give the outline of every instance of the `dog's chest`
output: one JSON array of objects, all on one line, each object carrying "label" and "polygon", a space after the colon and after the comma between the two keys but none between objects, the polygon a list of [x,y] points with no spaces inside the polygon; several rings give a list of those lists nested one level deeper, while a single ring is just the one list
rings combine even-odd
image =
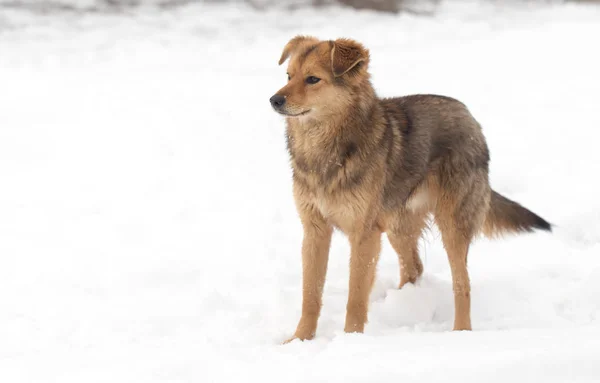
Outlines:
[{"label": "dog's chest", "polygon": [[356,219],[355,203],[354,203],[346,198],[332,198],[332,196],[320,195],[315,198],[315,204],[323,216],[333,224],[339,227],[343,230],[348,229],[352,226],[352,222]]},{"label": "dog's chest", "polygon": [[318,186],[313,188],[308,189],[306,195],[309,204],[313,206],[329,223],[346,233],[352,232],[358,220],[359,222],[364,214],[365,208],[358,197],[340,190],[334,191],[330,191]]},{"label": "dog's chest", "polygon": [[299,197],[305,202],[317,209],[322,216],[331,224],[346,232],[352,231],[356,220],[361,218],[365,209],[364,205],[365,199],[360,187],[348,187],[348,161],[356,151],[356,147],[352,145],[329,145],[302,137],[296,139],[288,136],[288,148],[290,153],[295,182],[300,192]]}]

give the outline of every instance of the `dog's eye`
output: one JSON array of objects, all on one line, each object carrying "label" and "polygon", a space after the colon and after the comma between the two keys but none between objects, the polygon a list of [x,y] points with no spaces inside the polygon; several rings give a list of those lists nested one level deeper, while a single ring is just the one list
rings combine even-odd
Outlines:
[{"label": "dog's eye", "polygon": [[313,76],[310,76],[306,78],[306,83],[310,84],[314,84],[318,83],[321,79]]},{"label": "dog's eye", "polygon": [[288,73],[287,76],[288,81],[292,80],[291,79],[291,77]]}]

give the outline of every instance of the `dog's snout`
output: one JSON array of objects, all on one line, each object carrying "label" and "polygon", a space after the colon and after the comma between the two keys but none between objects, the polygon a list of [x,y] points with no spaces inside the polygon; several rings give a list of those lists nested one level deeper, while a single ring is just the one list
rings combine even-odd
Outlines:
[{"label": "dog's snout", "polygon": [[270,102],[273,108],[280,108],[285,104],[285,100],[286,101],[284,96],[278,95],[276,94],[270,98]]}]

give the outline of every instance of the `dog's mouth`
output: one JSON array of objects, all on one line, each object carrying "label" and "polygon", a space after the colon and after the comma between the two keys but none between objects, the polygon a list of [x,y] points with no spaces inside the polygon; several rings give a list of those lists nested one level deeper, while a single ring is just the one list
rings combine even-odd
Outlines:
[{"label": "dog's mouth", "polygon": [[307,114],[312,110],[310,109],[294,114],[279,110],[277,110],[278,113],[283,115],[287,117],[299,117]]}]

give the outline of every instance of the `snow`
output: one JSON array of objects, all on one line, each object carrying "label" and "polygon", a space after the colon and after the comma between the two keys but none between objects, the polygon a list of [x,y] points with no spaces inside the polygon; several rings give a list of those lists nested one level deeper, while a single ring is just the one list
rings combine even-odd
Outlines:
[{"label": "snow", "polygon": [[[600,376],[600,152],[597,148],[600,127],[597,37],[600,33],[600,8],[564,4],[544,7],[501,8],[463,3],[445,7],[433,18],[335,9],[259,12],[232,5],[195,5],[169,10],[143,9],[126,14],[37,14],[17,9],[0,9],[0,363],[0,382],[440,382],[599,382]],[[473,332],[452,332],[453,304],[449,266],[435,227],[420,243],[426,275],[416,284],[398,290],[398,261],[385,240],[365,334],[343,334],[348,278],[348,244],[340,234],[334,237],[319,329],[315,341],[279,344],[293,333],[299,316],[301,292],[300,245],[302,234],[291,194],[291,179],[281,117],[272,112],[267,99],[285,82],[285,69],[276,65],[284,43],[298,32],[325,38],[352,36],[371,48],[373,83],[381,96],[431,92],[455,97],[465,102],[483,126],[492,153],[491,180],[494,188],[556,224],[555,232],[476,241],[470,252]]]}]

